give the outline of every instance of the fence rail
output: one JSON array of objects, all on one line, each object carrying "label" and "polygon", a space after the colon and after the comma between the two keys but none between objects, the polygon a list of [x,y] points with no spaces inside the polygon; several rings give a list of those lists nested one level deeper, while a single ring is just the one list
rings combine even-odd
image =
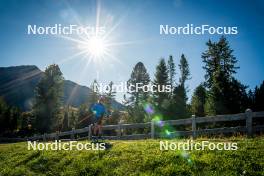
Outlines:
[{"label": "fence rail", "polygon": [[[264,118],[264,111],[260,112],[252,112],[249,108],[244,113],[225,115],[221,115],[202,117],[195,117],[194,115],[190,118],[185,119],[173,120],[161,121],[162,124],[166,124],[174,126],[177,125],[191,125],[191,131],[174,131],[173,133],[179,136],[191,136],[195,138],[200,135],[222,134],[231,133],[243,133],[247,134],[250,138],[254,133],[259,132],[264,132],[264,125],[253,126],[253,119],[258,118]],[[159,127],[155,121],[145,123],[125,124],[109,125],[103,126],[103,131],[108,130],[117,130],[117,136],[104,136],[104,138],[109,139],[143,139],[161,137],[155,132]],[[91,139],[92,135],[92,126],[91,126],[80,129],[72,129],[71,131],[59,132],[30,137],[28,138],[16,138],[16,141],[35,140],[45,140],[43,141],[54,139],[58,140],[62,137],[68,136],[68,138],[63,140],[66,140]],[[197,124],[208,123],[227,122],[230,121],[245,121],[246,126],[227,127],[207,129],[197,129]],[[142,134],[123,135],[123,130],[128,129],[141,129],[150,128],[150,133]],[[80,134],[86,134],[82,137],[76,138],[76,135]]]}]

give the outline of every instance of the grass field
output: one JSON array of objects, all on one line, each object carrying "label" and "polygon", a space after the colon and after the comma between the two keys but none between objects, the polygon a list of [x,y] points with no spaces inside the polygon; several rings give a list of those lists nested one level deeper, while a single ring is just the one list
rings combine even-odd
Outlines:
[{"label": "grass field", "polygon": [[[27,150],[27,143],[5,144],[0,144],[0,175],[72,175],[264,175],[264,136],[252,139],[248,139],[244,137],[236,137],[216,139],[197,139],[197,141],[208,140],[211,142],[222,142],[230,141],[238,143],[238,151],[228,151],[206,150],[200,151],[196,150],[187,152],[179,151],[161,151],[160,148],[159,140],[118,141],[107,141],[113,145],[110,149],[103,151],[63,151],[39,151]],[[183,141],[183,139],[177,140],[169,140],[172,141]]]}]

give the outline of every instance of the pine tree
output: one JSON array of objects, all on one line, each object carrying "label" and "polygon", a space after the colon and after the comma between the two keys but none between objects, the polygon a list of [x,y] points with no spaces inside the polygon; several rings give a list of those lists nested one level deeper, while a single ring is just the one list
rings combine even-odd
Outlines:
[{"label": "pine tree", "polygon": [[135,87],[139,84],[141,88],[142,87],[145,85],[149,85],[150,81],[150,78],[144,65],[142,62],[138,62],[133,69],[131,76],[127,83],[128,88],[132,88],[130,89],[132,90],[127,93],[130,95],[128,99],[124,96],[125,100],[125,104],[127,105],[127,109],[130,119],[129,117],[129,122],[134,122],[132,123],[139,122],[143,122],[144,119],[146,114],[145,113],[143,107],[143,105],[147,100],[149,96],[149,92],[145,92],[141,89],[139,89],[136,91]]},{"label": "pine tree", "polygon": [[219,72],[220,59],[219,57],[217,51],[218,53],[217,45],[210,40],[206,43],[206,44],[208,48],[208,50],[207,50],[203,53],[202,54],[203,63],[205,64],[203,67],[203,68],[206,72],[205,77],[205,84],[208,88],[212,88],[211,87],[213,83],[213,80],[217,72],[218,74]]},{"label": "pine tree", "polygon": [[148,92],[144,92],[143,89],[138,89],[136,92],[136,86],[138,85],[142,87],[145,85],[148,85],[150,82],[150,78],[144,65],[142,62],[138,62],[133,69],[131,76],[127,83],[128,89],[129,87],[131,88],[131,92],[127,92],[130,94],[129,103],[130,105],[135,106],[136,106],[143,102],[141,101],[146,101],[147,97],[148,99],[149,94]]},{"label": "pine tree", "polygon": [[172,97],[173,90],[175,85],[175,76],[176,74],[175,69],[176,71],[175,66],[175,64],[172,56],[169,56],[168,65],[168,70],[169,80],[169,84],[171,87],[171,91],[172,89],[170,96]]},{"label": "pine tree", "polygon": [[[227,40],[224,36],[222,36],[219,41],[217,45],[220,57],[220,64],[221,72],[223,75],[223,76],[227,78],[232,78],[233,74],[235,74],[237,69],[240,68],[236,66],[237,60],[235,56],[233,54],[233,50],[231,49]],[[232,79],[228,79],[230,80]]]},{"label": "pine tree", "polygon": [[168,118],[168,110],[170,106],[170,102],[169,100],[170,94],[171,93],[166,90],[166,86],[170,84],[169,81],[168,68],[167,68],[165,60],[162,58],[159,62],[158,66],[157,64],[154,80],[153,83],[156,87],[154,90],[153,94],[153,98],[155,109],[165,117]]},{"label": "pine tree", "polygon": [[205,116],[205,112],[204,109],[205,111],[206,95],[206,90],[203,84],[200,84],[195,90],[192,97],[191,104],[191,110],[193,115],[194,113],[194,115],[202,117]]},{"label": "pine tree", "polygon": [[[206,71],[205,77],[205,81],[207,88],[209,88],[207,101],[206,106],[206,111],[209,115],[220,114],[224,114],[234,112],[231,109],[232,106],[229,106],[229,102],[231,102],[232,98],[232,94],[236,94],[234,86],[238,88],[242,97],[243,91],[243,86],[233,78],[233,74],[235,74],[238,67],[236,67],[237,59],[233,55],[233,51],[230,47],[228,42],[225,37],[221,37],[219,41],[214,43],[209,40],[206,44],[208,48],[202,55],[202,60],[203,58],[205,73]],[[240,103],[236,102],[232,101],[234,103]],[[237,108],[236,112],[240,108]]]},{"label": "pine tree", "polygon": [[34,114],[36,118],[36,128],[37,128],[39,132],[43,133],[45,132],[49,132],[55,128],[56,128],[59,123],[61,119],[61,114],[60,109],[62,104],[63,90],[63,83],[64,79],[58,65],[54,64],[47,67],[42,78],[38,84],[36,88],[35,99],[36,101],[34,107]]},{"label": "pine tree", "polygon": [[180,73],[180,77],[179,81],[180,85],[183,85],[181,86],[185,87],[185,82],[190,79],[191,79],[190,76],[189,65],[187,60],[184,54],[182,54],[181,57],[179,67]]},{"label": "pine tree", "polygon": [[179,67],[180,72],[179,85],[175,87],[175,88],[173,92],[173,102],[174,100],[173,107],[174,107],[173,110],[174,118],[186,118],[190,116],[190,112],[188,111],[187,102],[188,98],[187,96],[187,92],[186,81],[190,79],[190,75],[189,66],[188,62],[183,53],[181,56]]}]

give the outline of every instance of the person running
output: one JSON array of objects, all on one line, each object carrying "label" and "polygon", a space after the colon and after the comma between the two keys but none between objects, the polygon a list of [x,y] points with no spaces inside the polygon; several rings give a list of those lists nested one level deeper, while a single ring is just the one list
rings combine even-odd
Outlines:
[{"label": "person running", "polygon": [[101,96],[98,100],[98,102],[93,105],[92,104],[91,110],[93,113],[93,135],[98,136],[100,139],[102,135],[102,122],[103,118],[106,113],[106,109],[104,105],[103,106],[104,101],[104,97]]}]

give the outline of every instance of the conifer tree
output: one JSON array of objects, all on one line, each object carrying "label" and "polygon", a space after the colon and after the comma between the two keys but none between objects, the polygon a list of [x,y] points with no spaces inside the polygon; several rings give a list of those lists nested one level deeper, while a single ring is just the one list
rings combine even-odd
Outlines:
[{"label": "conifer tree", "polygon": [[175,67],[175,64],[172,56],[169,56],[168,65],[167,63],[168,67],[169,83],[170,87],[171,85],[171,91],[172,89],[170,96],[171,98],[172,96],[173,91],[175,84],[175,76],[176,74],[175,69],[176,71]]},{"label": "conifer tree", "polygon": [[190,75],[189,66],[188,62],[184,54],[182,54],[181,57],[179,66],[180,74],[179,84],[183,86],[184,88],[185,86],[185,82],[190,79]]},{"label": "conifer tree", "polygon": [[169,81],[168,69],[167,67],[164,59],[161,59],[159,63],[156,68],[156,71],[154,79],[154,85],[157,86],[154,90],[153,96],[155,104],[157,108],[161,113],[166,114],[169,106],[169,98],[170,92],[167,92],[165,89],[166,86],[170,84]]},{"label": "conifer tree", "polygon": [[194,115],[202,117],[205,116],[205,111],[204,113],[205,107],[204,108],[206,101],[206,90],[203,84],[200,84],[195,90],[192,97],[191,104],[191,110],[193,115],[194,113]]},{"label": "conifer tree", "polygon": [[[207,101],[206,106],[206,111],[208,115],[221,114],[231,113],[233,112],[237,113],[238,109],[241,109],[241,106],[236,108],[230,106],[230,102],[237,104],[242,103],[238,102],[241,97],[238,96],[243,96],[245,88],[242,84],[235,80],[233,76],[238,68],[236,65],[237,61],[233,54],[233,50],[230,47],[228,42],[225,37],[221,37],[218,42],[213,42],[209,40],[206,44],[208,48],[202,55],[202,60],[203,58],[205,73],[206,71],[205,77],[205,81],[207,88],[209,88]],[[234,101],[233,94],[237,94],[236,101]],[[237,90],[240,93],[236,93]],[[231,107],[234,109],[232,111]]]},{"label": "conifer tree", "polygon": [[144,87],[142,86],[147,85],[150,83],[150,78],[144,65],[142,62],[138,62],[133,69],[130,78],[127,83],[128,88],[132,88],[131,92],[128,92],[128,94],[130,94],[129,100],[128,100],[130,105],[135,106],[136,106],[143,102],[141,101],[146,101],[149,95],[149,92],[144,92],[143,89],[138,89],[136,92],[136,86]]},{"label": "conifer tree", "polygon": [[128,92],[129,96],[127,99],[125,95],[124,97],[125,101],[125,105],[127,105],[127,109],[130,119],[129,117],[129,122],[134,122],[132,123],[139,122],[143,122],[144,119],[146,114],[145,114],[144,110],[143,105],[147,100],[149,97],[149,92],[146,92],[141,89],[136,90],[136,86],[138,86],[142,87],[145,85],[149,85],[150,83],[150,78],[144,65],[142,62],[138,62],[135,66],[132,71],[131,76],[127,83],[128,88],[132,89]]},{"label": "conifer tree", "polygon": [[38,84],[36,88],[36,92],[35,97],[36,101],[34,107],[34,114],[36,118],[36,127],[40,133],[49,132],[50,132],[54,129],[57,128],[62,116],[61,111],[60,109],[62,105],[63,89],[63,85],[64,79],[60,70],[59,66],[55,64],[54,64],[47,67],[42,78]]},{"label": "conifer tree", "polygon": [[181,118],[186,118],[190,116],[190,112],[188,111],[187,102],[188,99],[187,94],[187,90],[186,81],[190,79],[190,74],[188,61],[183,53],[181,56],[179,67],[180,72],[179,85],[176,86],[173,93],[173,102],[174,100],[173,107],[174,107],[173,109],[174,119]]}]

